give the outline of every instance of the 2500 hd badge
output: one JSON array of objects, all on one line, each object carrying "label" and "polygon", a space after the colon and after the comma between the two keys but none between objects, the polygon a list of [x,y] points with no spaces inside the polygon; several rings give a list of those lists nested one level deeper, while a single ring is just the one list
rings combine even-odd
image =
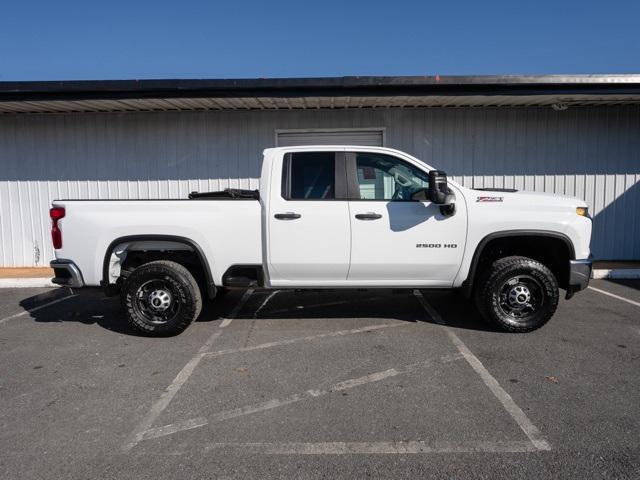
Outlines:
[{"label": "2500 hd badge", "polygon": [[457,244],[453,243],[442,244],[438,243],[418,243],[420,244],[416,244],[416,248],[457,248],[458,246]]}]

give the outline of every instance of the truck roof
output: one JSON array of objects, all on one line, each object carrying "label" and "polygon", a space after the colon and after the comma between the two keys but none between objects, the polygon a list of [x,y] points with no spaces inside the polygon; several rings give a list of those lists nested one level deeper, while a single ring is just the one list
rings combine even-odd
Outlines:
[{"label": "truck roof", "polygon": [[379,152],[382,153],[398,154],[401,156],[407,155],[398,150],[386,147],[354,145],[301,145],[297,146],[275,147],[264,149],[263,153],[266,155],[279,152],[300,151],[313,151],[340,150],[363,151]]}]

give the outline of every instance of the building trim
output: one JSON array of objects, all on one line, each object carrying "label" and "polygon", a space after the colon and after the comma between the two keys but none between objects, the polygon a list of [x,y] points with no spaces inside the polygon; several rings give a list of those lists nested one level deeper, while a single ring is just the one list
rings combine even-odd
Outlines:
[{"label": "building trim", "polygon": [[545,95],[562,94],[568,95],[585,94],[640,94],[640,74],[620,74],[616,75],[512,75],[490,76],[409,76],[386,77],[374,76],[350,77],[244,79],[183,79],[135,80],[40,81],[24,81],[0,82],[0,101],[33,101],[168,98],[213,98],[302,97],[430,95]]}]

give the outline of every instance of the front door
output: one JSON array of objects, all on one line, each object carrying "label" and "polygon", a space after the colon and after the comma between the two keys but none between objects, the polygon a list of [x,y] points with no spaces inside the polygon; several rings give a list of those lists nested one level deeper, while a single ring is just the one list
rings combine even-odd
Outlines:
[{"label": "front door", "polygon": [[352,242],[351,259],[348,280],[355,284],[375,281],[381,284],[398,285],[450,286],[458,271],[462,259],[466,234],[466,209],[460,194],[456,205],[457,211],[453,216],[443,216],[439,206],[427,201],[413,201],[410,196],[415,192],[428,187],[428,173],[415,165],[393,156],[385,154],[358,152],[347,154],[347,162],[350,196],[349,204]]},{"label": "front door", "polygon": [[[297,152],[287,153],[280,164],[276,162],[275,168],[282,168],[281,174],[273,175],[268,216],[269,228],[269,273],[271,286],[318,286],[345,283],[348,274],[351,240],[348,203],[346,196],[346,177],[343,152],[321,151],[314,152]],[[281,183],[281,188],[272,188]]]}]

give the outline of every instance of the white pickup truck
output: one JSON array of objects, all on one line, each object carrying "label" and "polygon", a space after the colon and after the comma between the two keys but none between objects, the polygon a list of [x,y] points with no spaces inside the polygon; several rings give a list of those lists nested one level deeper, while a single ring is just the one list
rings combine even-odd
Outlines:
[{"label": "white pickup truck", "polygon": [[568,297],[587,286],[591,271],[590,240],[592,225],[586,203],[575,198],[506,189],[469,189],[447,179],[446,175],[404,152],[386,148],[351,146],[308,146],[265,149],[259,191],[229,190],[223,192],[193,193],[185,200],[55,200],[50,212],[56,260],[50,263],[55,272],[54,283],[74,287],[101,285],[109,296],[120,292],[128,320],[137,329],[149,335],[174,335],[185,329],[200,313],[203,295],[211,299],[230,288],[303,289],[308,288],[416,288],[460,289],[474,301],[482,316],[506,331],[527,332],[544,325],[556,311],[561,287]]}]

